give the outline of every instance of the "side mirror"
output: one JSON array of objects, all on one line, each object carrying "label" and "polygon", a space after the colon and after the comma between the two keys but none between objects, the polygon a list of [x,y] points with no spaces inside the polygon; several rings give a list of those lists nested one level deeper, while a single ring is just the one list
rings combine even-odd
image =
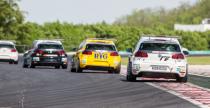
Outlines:
[{"label": "side mirror", "polygon": [[183,51],[184,55],[189,55],[189,52],[187,51]]},{"label": "side mirror", "polygon": [[128,52],[132,53],[133,49],[132,51],[132,48],[128,48],[127,50],[126,48],[126,52]]},{"label": "side mirror", "polygon": [[72,48],[72,51],[77,51],[79,49],[77,48]]},{"label": "side mirror", "polygon": [[189,52],[187,48],[182,48],[182,50],[184,54],[185,55],[189,55]]}]

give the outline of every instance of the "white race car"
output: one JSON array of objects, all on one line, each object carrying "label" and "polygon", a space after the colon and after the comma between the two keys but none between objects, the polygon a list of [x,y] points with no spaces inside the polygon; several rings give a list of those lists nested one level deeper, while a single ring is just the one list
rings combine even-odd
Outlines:
[{"label": "white race car", "polygon": [[3,62],[8,62],[11,64],[15,63],[13,64],[18,64],[18,51],[16,49],[14,42],[10,41],[5,41],[1,40],[3,41],[0,40],[0,61]]},{"label": "white race car", "polygon": [[127,80],[130,81],[135,81],[137,77],[141,77],[160,78],[174,78],[179,82],[187,82],[188,68],[188,64],[185,55],[189,54],[188,53],[187,51],[183,51],[181,46],[177,38],[178,37],[168,37],[148,36],[143,36],[139,41],[134,51],[132,56],[130,56],[127,71]]}]

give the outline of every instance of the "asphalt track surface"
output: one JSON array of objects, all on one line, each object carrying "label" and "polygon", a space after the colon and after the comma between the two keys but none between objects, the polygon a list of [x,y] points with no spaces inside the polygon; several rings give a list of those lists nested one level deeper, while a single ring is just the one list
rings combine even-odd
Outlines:
[{"label": "asphalt track surface", "polygon": [[81,73],[73,73],[68,70],[70,69],[56,69],[49,67],[38,67],[34,69],[29,68],[25,69],[22,68],[22,64],[21,62],[17,65],[10,65],[7,63],[0,63],[0,108],[198,108],[198,107],[187,101],[173,95],[169,93],[158,89],[152,86],[148,85],[144,81],[134,82],[129,82],[125,81],[125,78],[118,74],[109,74],[105,72],[98,72],[92,71]]}]

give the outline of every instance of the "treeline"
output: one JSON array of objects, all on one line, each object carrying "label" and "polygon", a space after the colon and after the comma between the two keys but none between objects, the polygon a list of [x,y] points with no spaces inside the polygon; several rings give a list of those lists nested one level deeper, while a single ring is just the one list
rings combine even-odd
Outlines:
[{"label": "treeline", "polygon": [[184,24],[200,24],[203,19],[206,18],[210,18],[210,0],[197,0],[197,3],[193,5],[190,5],[190,3],[184,2],[179,6],[178,7],[171,10],[167,10],[163,8],[157,8],[151,9],[151,8],[139,10],[135,10],[134,12],[129,15],[124,16],[116,20],[114,24],[119,25],[124,25],[142,27],[157,28],[164,28],[172,30],[175,23]]},{"label": "treeline", "polygon": [[24,24],[20,26],[17,36],[18,44],[22,44],[31,45],[32,41],[38,39],[53,39],[57,38],[64,39],[64,44],[67,49],[70,49],[74,47],[78,47],[78,46],[84,39],[97,37],[98,38],[113,38],[117,39],[117,40],[116,44],[119,50],[124,50],[127,48],[135,47],[136,44],[141,35],[146,34],[150,34],[163,35],[165,34],[175,36],[181,36],[182,38],[180,41],[182,45],[190,50],[205,50],[209,49],[210,43],[210,32],[201,33],[191,32],[184,32],[176,31],[160,28],[153,29],[141,27],[128,26],[116,25],[111,25],[103,23],[99,24],[91,25],[77,25],[66,23],[62,23],[58,21],[56,22],[50,23],[46,23],[42,25],[39,25],[35,23],[31,23],[29,22]]},{"label": "treeline", "polygon": [[[39,39],[54,39],[58,38],[60,39],[64,39],[63,43],[66,49],[69,50],[73,48],[78,46],[84,39],[89,38],[113,38],[117,39],[116,44],[119,50],[124,50],[127,48],[135,47],[136,44],[141,35],[146,34],[163,35],[167,34],[168,35],[174,35],[182,37],[181,42],[182,45],[190,50],[206,50],[210,49],[210,32],[201,33],[197,32],[188,32],[174,31],[170,26],[174,23],[174,19],[168,16],[171,11],[167,11],[163,9],[160,11],[164,11],[163,13],[159,11],[159,19],[157,13],[152,11],[147,13],[148,10],[140,10],[145,14],[142,14],[136,17],[136,20],[131,20],[134,22],[130,23],[129,16],[122,21],[118,20],[113,24],[106,24],[105,22],[96,24],[89,25],[77,24],[73,24],[65,22],[60,22],[58,21],[49,23],[45,23],[41,25],[36,23],[28,22],[24,22],[23,15],[19,9],[16,0],[0,0],[0,39],[9,39],[16,40],[18,45],[25,45],[30,46],[34,40]],[[185,13],[182,13],[178,14],[179,10],[182,11],[181,5],[180,7],[176,9],[177,15],[181,15]],[[184,9],[190,9],[195,6],[184,6]],[[160,16],[165,12],[165,19],[162,19]],[[145,18],[142,20],[138,20],[138,18]],[[142,17],[142,15],[147,15],[147,17]],[[184,22],[185,17],[184,16],[182,21]],[[178,17],[182,19],[182,16]],[[157,20],[151,20],[154,18]],[[176,18],[177,16],[173,16]]]}]

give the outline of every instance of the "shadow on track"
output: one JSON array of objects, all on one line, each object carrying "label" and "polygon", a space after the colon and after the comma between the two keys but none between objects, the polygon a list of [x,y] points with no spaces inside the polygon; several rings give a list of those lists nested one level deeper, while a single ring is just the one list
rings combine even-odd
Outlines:
[{"label": "shadow on track", "polygon": [[[153,82],[153,83],[155,82],[158,83],[156,82],[160,83],[164,82],[171,83],[179,83],[175,80],[172,80],[163,79],[159,80],[137,80],[133,82]],[[121,81],[126,82],[130,82],[132,81],[128,81],[124,79],[121,79]]]}]

